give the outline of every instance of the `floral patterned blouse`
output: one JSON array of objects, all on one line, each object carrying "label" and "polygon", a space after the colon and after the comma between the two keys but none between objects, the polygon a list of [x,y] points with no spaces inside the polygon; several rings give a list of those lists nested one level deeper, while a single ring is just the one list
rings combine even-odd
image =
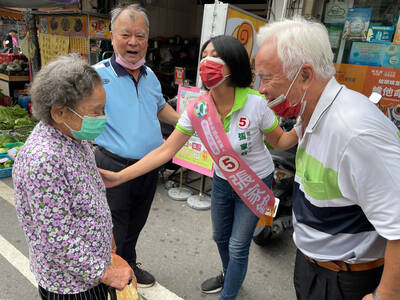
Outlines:
[{"label": "floral patterned blouse", "polygon": [[80,143],[63,134],[47,123],[40,122],[34,129],[25,144],[20,151],[13,166],[13,175],[15,202],[17,216],[25,234],[29,247],[30,267],[40,286],[49,291],[61,294],[72,294],[85,291],[97,285],[111,259],[112,223],[111,214],[106,199],[105,188],[96,166],[94,155],[88,142],[84,141]]}]

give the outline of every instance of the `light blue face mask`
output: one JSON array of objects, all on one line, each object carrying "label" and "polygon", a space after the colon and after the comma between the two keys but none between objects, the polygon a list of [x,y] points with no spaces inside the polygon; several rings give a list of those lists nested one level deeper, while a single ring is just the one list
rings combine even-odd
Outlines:
[{"label": "light blue face mask", "polygon": [[65,125],[69,128],[71,133],[75,139],[80,140],[93,140],[102,133],[105,127],[107,119],[105,115],[98,116],[94,117],[88,116],[83,116],[83,117],[76,112],[72,109],[68,107],[68,109],[74,113],[82,119],[82,121],[81,130],[79,131],[74,130],[71,128],[64,122]]}]

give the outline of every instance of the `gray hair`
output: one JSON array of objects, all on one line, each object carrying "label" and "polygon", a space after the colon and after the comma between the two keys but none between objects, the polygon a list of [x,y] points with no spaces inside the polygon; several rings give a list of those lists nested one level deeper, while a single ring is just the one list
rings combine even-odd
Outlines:
[{"label": "gray hair", "polygon": [[111,31],[113,31],[115,22],[122,12],[126,10],[130,10],[129,15],[134,22],[136,19],[136,13],[140,14],[143,18],[147,25],[147,34],[149,34],[149,20],[147,15],[144,9],[138,4],[129,4],[131,5],[123,6],[118,6],[111,11]]},{"label": "gray hair", "polygon": [[80,102],[90,95],[93,91],[96,85],[102,84],[101,78],[98,74],[88,63],[84,61],[76,54],[65,56],[61,56],[51,62],[45,66],[38,72],[33,81],[30,91],[32,102],[32,112],[34,117],[47,123],[52,123],[50,111],[53,106],[60,108],[65,107],[69,107],[74,108],[78,106]]},{"label": "gray hair", "polygon": [[289,80],[292,80],[302,64],[307,63],[312,65],[316,74],[316,79],[329,79],[336,73],[333,63],[333,55],[330,44],[327,29],[320,23],[305,20],[303,17],[297,16],[292,19],[286,19],[268,24],[261,27],[257,36],[257,42],[260,47],[266,40],[273,38],[277,46],[277,53],[283,65],[284,72]]}]

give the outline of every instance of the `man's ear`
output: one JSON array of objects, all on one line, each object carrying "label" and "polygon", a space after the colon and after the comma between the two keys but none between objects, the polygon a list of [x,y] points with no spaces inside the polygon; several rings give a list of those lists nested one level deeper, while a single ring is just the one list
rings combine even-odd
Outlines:
[{"label": "man's ear", "polygon": [[59,108],[55,106],[52,106],[50,110],[50,114],[52,119],[56,124],[60,124],[64,123],[65,115],[66,111],[66,107]]},{"label": "man's ear", "polygon": [[315,75],[315,72],[311,64],[304,64],[302,70],[300,74],[302,82],[302,83],[306,88],[307,89],[311,84],[314,79]]}]

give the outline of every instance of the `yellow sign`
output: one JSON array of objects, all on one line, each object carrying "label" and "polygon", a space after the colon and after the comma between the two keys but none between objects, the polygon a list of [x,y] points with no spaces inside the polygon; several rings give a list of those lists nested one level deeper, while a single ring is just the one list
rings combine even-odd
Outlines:
[{"label": "yellow sign", "polygon": [[[255,59],[258,49],[256,41],[256,35],[258,32],[259,28],[266,24],[266,20],[260,18],[247,13],[233,7],[229,6],[226,25],[225,34],[230,35],[234,37],[240,41],[244,46],[248,54],[250,59],[250,64],[253,71],[254,69]],[[258,88],[259,84],[259,78],[258,80],[254,74],[253,75],[251,86],[256,89]]]},{"label": "yellow sign", "polygon": [[88,54],[89,52],[88,38],[77,37],[70,37],[70,43],[69,52],[73,52],[83,54]]},{"label": "yellow sign", "polygon": [[41,50],[41,58],[42,66],[46,65],[46,64],[60,55],[67,55],[69,48],[69,37],[65,36],[46,34],[41,33],[39,37],[39,42]]}]

